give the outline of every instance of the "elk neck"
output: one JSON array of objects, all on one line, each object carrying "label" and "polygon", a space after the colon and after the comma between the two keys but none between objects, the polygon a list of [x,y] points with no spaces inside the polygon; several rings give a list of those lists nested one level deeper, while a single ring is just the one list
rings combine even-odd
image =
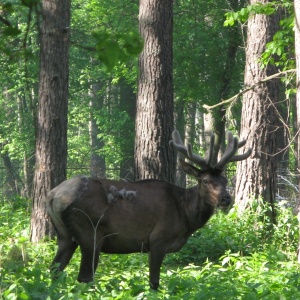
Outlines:
[{"label": "elk neck", "polygon": [[191,188],[186,189],[186,199],[185,208],[189,223],[190,231],[194,231],[204,226],[213,214],[215,209],[215,205],[214,207],[209,201],[207,201],[206,197],[200,197],[198,189],[198,185]]}]

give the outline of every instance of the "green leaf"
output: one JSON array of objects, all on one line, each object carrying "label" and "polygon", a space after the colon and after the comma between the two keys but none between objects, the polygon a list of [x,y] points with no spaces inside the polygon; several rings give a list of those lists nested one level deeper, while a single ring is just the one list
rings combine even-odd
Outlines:
[{"label": "green leaf", "polygon": [[277,48],[276,54],[279,56],[281,56],[282,52],[282,49],[281,48]]},{"label": "green leaf", "polygon": [[18,295],[18,299],[26,300],[31,298],[28,296],[29,295],[24,292],[23,292]]},{"label": "green leaf", "polygon": [[127,61],[130,57],[134,57],[140,53],[143,47],[143,43],[138,34],[132,32],[125,34],[115,34],[101,31],[91,33],[96,40],[96,46],[97,56],[99,60],[105,64],[108,70],[112,70],[119,62],[123,62]]},{"label": "green leaf", "polygon": [[3,34],[9,36],[16,36],[20,34],[21,33],[21,29],[20,31],[17,27],[9,26],[10,27],[6,27],[3,31]]},{"label": "green leaf", "polygon": [[22,5],[23,5],[27,7],[31,7],[37,5],[39,1],[40,0],[23,0],[21,1]]},{"label": "green leaf", "polygon": [[7,12],[12,12],[13,10],[13,5],[12,4],[7,2],[7,3],[2,4],[2,9],[6,11]]},{"label": "green leaf", "polygon": [[133,33],[129,33],[125,38],[125,42],[124,47],[130,55],[137,55],[142,51],[143,47],[143,42],[140,37],[139,34]]},{"label": "green leaf", "polygon": [[224,25],[225,27],[229,26],[233,26],[234,24],[234,18],[230,17],[229,17],[224,21]]},{"label": "green leaf", "polygon": [[222,266],[226,265],[226,264],[232,259],[228,256],[226,257],[222,260]]}]

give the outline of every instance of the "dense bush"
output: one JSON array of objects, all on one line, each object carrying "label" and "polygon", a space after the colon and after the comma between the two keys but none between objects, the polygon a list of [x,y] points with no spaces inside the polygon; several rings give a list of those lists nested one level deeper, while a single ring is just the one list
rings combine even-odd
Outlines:
[{"label": "dense bush", "polygon": [[29,212],[23,199],[20,205],[2,203],[0,210],[0,296],[4,299],[190,299],[300,299],[300,270],[296,260],[296,253],[298,238],[298,226],[297,219],[290,210],[278,205],[277,224],[272,226],[265,217],[266,207],[260,202],[255,202],[252,209],[242,214],[233,208],[227,215],[218,212],[203,229],[194,234],[180,252],[167,255],[162,268],[161,277],[161,286],[158,292],[151,291],[148,286],[148,275],[147,256],[142,254],[126,255],[102,255],[100,264],[96,273],[95,283],[91,285],[77,283],[76,278],[78,273],[80,253],[76,253],[70,264],[55,282],[52,282],[48,268],[55,253],[56,246],[54,241],[35,244],[29,242]]}]

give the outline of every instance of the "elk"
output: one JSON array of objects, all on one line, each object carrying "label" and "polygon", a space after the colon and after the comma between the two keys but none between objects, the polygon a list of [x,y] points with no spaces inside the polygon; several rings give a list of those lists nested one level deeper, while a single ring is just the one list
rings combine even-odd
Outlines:
[{"label": "elk", "polygon": [[191,144],[184,146],[178,131],[174,130],[170,146],[199,167],[200,169],[182,160],[180,161],[183,169],[186,173],[193,176],[199,183],[194,187],[185,189],[170,183],[159,180],[145,180],[130,182],[101,179],[79,176],[65,181],[50,191],[46,199],[47,211],[57,232],[58,249],[50,269],[56,274],[67,266],[78,245],[81,251],[81,261],[78,282],[90,282],[94,280],[94,274],[98,263],[100,252],[105,253],[122,254],[140,252],[148,252],[150,287],[156,290],[159,286],[160,268],[166,254],[179,251],[186,243],[188,238],[198,229],[204,226],[217,208],[226,209],[231,205],[231,198],[226,189],[226,179],[221,173],[228,162],[244,160],[251,155],[251,149],[240,155],[235,155],[238,149],[245,145],[245,141],[239,142],[229,131],[227,149],[222,157],[213,167],[212,163],[213,154],[214,136],[212,136],[207,157],[203,158],[193,153]]}]

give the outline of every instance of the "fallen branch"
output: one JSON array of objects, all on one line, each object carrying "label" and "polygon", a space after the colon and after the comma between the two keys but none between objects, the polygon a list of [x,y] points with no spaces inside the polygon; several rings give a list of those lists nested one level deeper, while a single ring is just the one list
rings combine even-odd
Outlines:
[{"label": "fallen branch", "polygon": [[241,91],[237,94],[230,98],[225,100],[222,100],[221,102],[211,106],[204,104],[203,107],[204,108],[208,110],[214,109],[215,108],[232,102],[242,95],[251,90],[262,83],[266,82],[275,78],[277,78],[281,77],[286,74],[296,72],[296,69],[292,69],[288,70],[274,74],[263,79],[255,83],[249,87]]}]

